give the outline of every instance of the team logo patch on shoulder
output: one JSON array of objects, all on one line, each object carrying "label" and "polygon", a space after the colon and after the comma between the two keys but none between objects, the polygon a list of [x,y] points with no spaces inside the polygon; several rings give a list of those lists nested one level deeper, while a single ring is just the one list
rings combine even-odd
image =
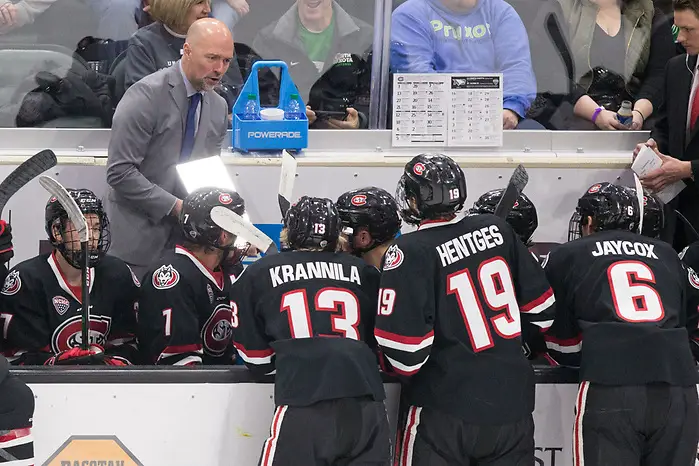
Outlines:
[{"label": "team logo patch on shoulder", "polygon": [[230,194],[224,192],[219,195],[219,202],[222,204],[227,205],[232,203],[232,198]]},{"label": "team logo patch on shoulder", "polygon": [[395,244],[389,247],[385,255],[384,262],[383,271],[393,270],[399,267],[403,263],[404,259],[404,252]]},{"label": "team logo patch on shoulder", "polygon": [[152,279],[152,283],[155,289],[163,290],[168,289],[173,287],[179,282],[180,276],[179,272],[171,265],[163,266],[157,269],[153,274]]},{"label": "team logo patch on shoulder", "polygon": [[21,281],[18,269],[10,272],[6,278],[2,289],[0,292],[4,295],[14,295],[20,290],[21,286]]},{"label": "team logo patch on shoulder", "polygon": [[699,289],[699,275],[690,267],[688,267],[688,279],[690,283],[695,289]]},{"label": "team logo patch on shoulder", "polygon": [[595,193],[599,192],[600,188],[601,190],[601,185],[599,184],[595,184],[589,188],[588,193],[592,194]]},{"label": "team logo patch on shoulder", "polygon": [[420,176],[424,173],[425,169],[425,167],[423,163],[419,162],[413,166],[413,171],[416,175]]},{"label": "team logo patch on shoulder", "polygon": [[127,268],[128,268],[131,274],[132,279],[135,285],[135,286],[140,287],[141,285],[140,281],[138,279],[129,265],[127,263]]},{"label": "team logo patch on shoulder", "polygon": [[52,301],[53,305],[56,311],[59,315],[63,315],[67,312],[70,307],[70,301],[66,298],[62,296],[53,296]]},{"label": "team logo patch on shoulder", "polygon": [[350,201],[352,205],[357,206],[362,206],[366,204],[367,200],[367,196],[363,194],[360,194],[353,196]]}]

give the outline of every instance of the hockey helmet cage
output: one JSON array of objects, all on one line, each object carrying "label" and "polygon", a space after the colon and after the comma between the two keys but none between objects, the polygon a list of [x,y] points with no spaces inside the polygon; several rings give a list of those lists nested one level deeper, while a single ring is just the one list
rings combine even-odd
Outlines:
[{"label": "hockey helmet cage", "polygon": [[578,201],[576,209],[569,222],[568,241],[582,237],[582,228],[588,217],[592,217],[594,231],[622,230],[634,232],[637,228],[640,218],[636,198],[627,188],[607,182],[593,184]]},{"label": "hockey helmet cage", "polygon": [[[67,188],[68,193],[75,201],[83,215],[96,214],[100,222],[98,228],[91,228],[91,235],[98,235],[97,240],[91,239],[88,250],[88,267],[95,267],[107,253],[111,244],[109,221],[106,213],[103,208],[102,201],[91,191],[87,189],[73,189]],[[54,195],[48,201],[45,208],[45,230],[53,247],[58,250],[70,265],[78,269],[82,269],[84,261],[80,243],[76,231],[73,236],[72,247],[68,248],[66,242],[68,234],[67,225],[68,213]],[[54,234],[54,226],[59,227],[61,239],[56,238]]]}]

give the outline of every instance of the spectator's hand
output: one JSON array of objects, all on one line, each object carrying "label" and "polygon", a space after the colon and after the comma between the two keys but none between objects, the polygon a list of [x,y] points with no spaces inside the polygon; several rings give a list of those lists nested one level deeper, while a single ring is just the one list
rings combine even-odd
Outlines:
[{"label": "spectator's hand", "polygon": [[515,129],[519,122],[519,116],[514,112],[508,109],[503,109],[503,129],[508,130]]},{"label": "spectator's hand", "polygon": [[249,6],[246,0],[227,0],[228,3],[241,17],[247,15],[249,12]]},{"label": "spectator's hand", "polygon": [[355,108],[347,107],[347,115],[344,120],[328,119],[328,127],[331,129],[359,129],[359,117],[358,112]]},{"label": "spectator's hand", "polygon": [[614,112],[607,110],[602,110],[598,115],[595,121],[595,125],[600,129],[605,130],[625,130],[630,129],[619,122]]},{"label": "spectator's hand", "polygon": [[5,220],[0,220],[0,264],[7,263],[14,255],[12,239],[11,226],[4,221]]},{"label": "spectator's hand", "polygon": [[310,108],[312,107],[308,106],[306,108],[306,114],[309,124],[309,126],[313,124],[316,120],[317,118],[315,112]]},{"label": "spectator's hand", "polygon": [[635,160],[639,153],[641,149],[645,146],[647,146],[654,150],[655,152],[659,154],[659,152],[656,141],[652,138],[650,138],[644,143],[639,143],[634,150],[633,155],[633,160]]},{"label": "spectator's hand", "polygon": [[641,178],[641,182],[644,187],[656,192],[662,189],[669,184],[684,179],[691,178],[692,174],[690,161],[682,161],[678,159],[656,152],[662,161],[662,166],[653,171],[646,176]]},{"label": "spectator's hand", "polygon": [[0,26],[12,27],[17,25],[17,15],[18,13],[16,5],[10,2],[0,5]]},{"label": "spectator's hand", "polygon": [[631,114],[633,114],[633,120],[631,124],[629,129],[634,131],[641,130],[643,126],[644,122],[643,118],[639,112],[635,111]]}]

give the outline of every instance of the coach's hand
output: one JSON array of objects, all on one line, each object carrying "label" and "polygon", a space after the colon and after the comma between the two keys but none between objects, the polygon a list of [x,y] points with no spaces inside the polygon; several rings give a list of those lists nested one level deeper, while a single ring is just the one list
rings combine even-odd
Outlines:
[{"label": "coach's hand", "polygon": [[652,149],[657,153],[660,154],[658,148],[656,141],[652,138],[650,138],[644,143],[639,143],[635,148],[633,154],[633,160],[636,160],[635,159],[644,146],[646,146]]},{"label": "coach's hand", "polygon": [[0,264],[6,263],[14,256],[13,245],[12,240],[11,225],[6,223],[4,220],[0,220]]},{"label": "coach's hand", "polygon": [[656,192],[662,189],[667,185],[684,179],[691,178],[692,174],[690,161],[682,161],[677,159],[660,153],[656,151],[662,162],[662,166],[653,171],[646,176],[641,178],[641,182],[644,187]]}]

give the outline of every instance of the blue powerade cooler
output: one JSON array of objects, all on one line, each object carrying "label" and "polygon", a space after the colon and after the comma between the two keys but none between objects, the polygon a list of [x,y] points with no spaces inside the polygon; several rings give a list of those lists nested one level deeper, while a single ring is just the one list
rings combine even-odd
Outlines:
[{"label": "blue powerade cooler", "polygon": [[[253,66],[249,77],[242,89],[233,107],[232,146],[241,152],[271,150],[276,151],[285,149],[290,150],[302,150],[308,146],[308,120],[305,114],[305,103],[300,99],[298,91],[290,76],[286,63],[279,61],[258,61]],[[291,96],[295,95],[300,106],[300,111],[296,120],[261,120],[258,113],[257,119],[245,119],[251,115],[246,114],[246,105],[250,99],[249,95],[254,94],[257,102],[257,109],[263,110],[260,106],[258,73],[260,69],[265,67],[281,69],[281,80],[279,102],[279,109],[286,110],[291,100]]]}]

